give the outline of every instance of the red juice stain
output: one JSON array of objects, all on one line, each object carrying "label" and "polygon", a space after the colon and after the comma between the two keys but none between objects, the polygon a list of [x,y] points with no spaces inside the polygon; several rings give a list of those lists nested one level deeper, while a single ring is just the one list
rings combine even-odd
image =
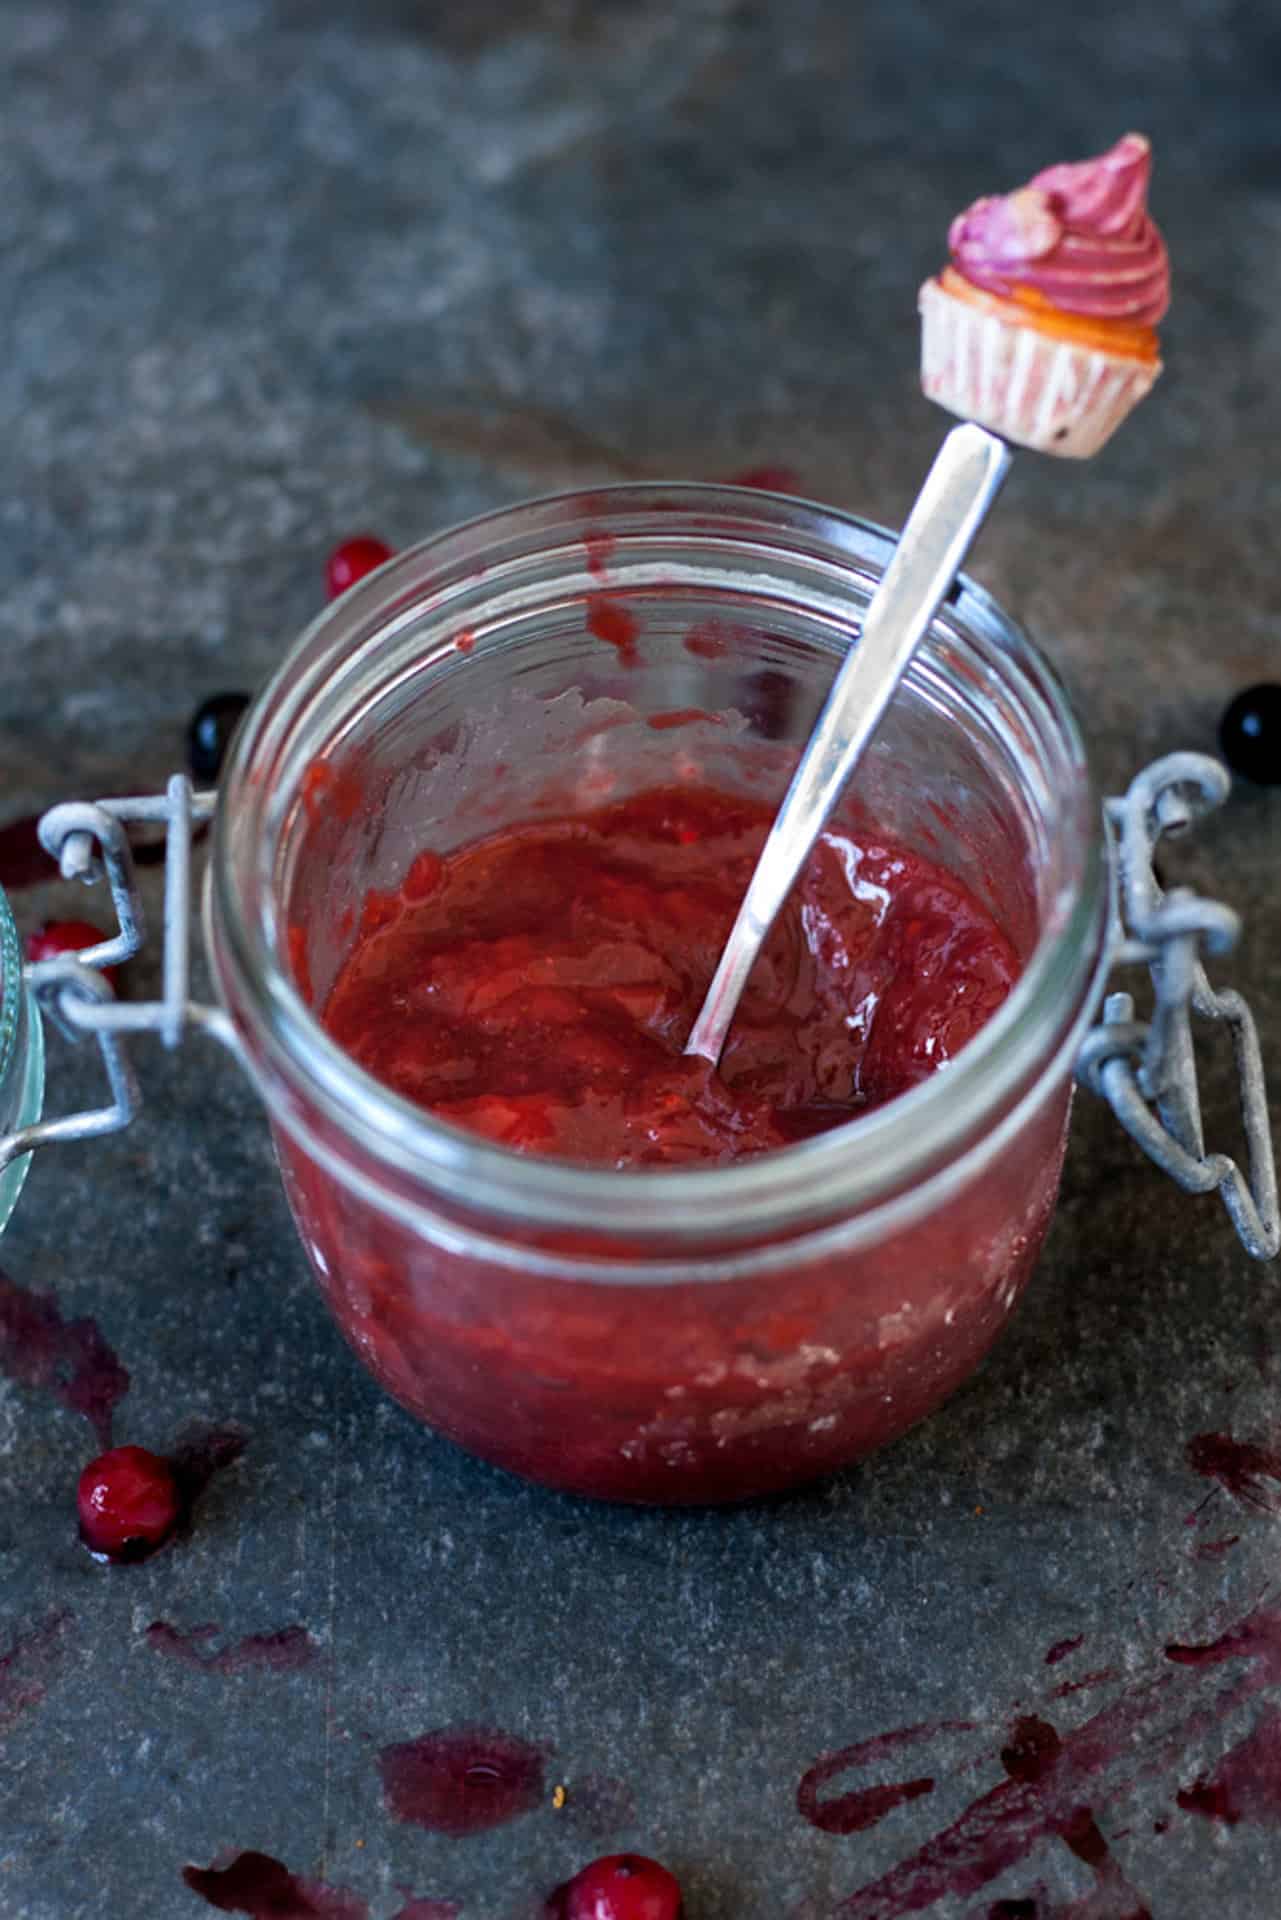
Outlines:
[{"label": "red juice stain", "polygon": [[467,655],[473,651],[476,645],[476,635],[471,630],[464,630],[455,637],[454,648],[461,654]]},{"label": "red juice stain", "polygon": [[1229,1825],[1236,1824],[1242,1817],[1232,1806],[1225,1786],[1221,1783],[1211,1783],[1203,1778],[1194,1783],[1192,1787],[1180,1790],[1176,1795],[1176,1803],[1181,1810],[1212,1818]]},{"label": "red juice stain", "polygon": [[820,1803],[817,1798],[817,1782],[807,1775],[798,1794],[798,1811],[820,1831],[847,1836],[870,1829],[896,1808],[932,1792],[935,1784],[932,1776],[924,1776],[898,1783],[873,1786],[851,1792],[831,1801]]},{"label": "red juice stain", "polygon": [[637,621],[630,611],[619,602],[604,594],[595,594],[590,602],[586,618],[587,629],[592,635],[615,648],[621,664],[633,668],[640,662],[636,643],[639,630]]},{"label": "red juice stain", "polygon": [[1281,1512],[1281,1452],[1252,1442],[1243,1442],[1226,1433],[1208,1433],[1193,1437],[1185,1449],[1185,1461],[1193,1471],[1215,1482],[1236,1498],[1270,1512]]},{"label": "red juice stain", "polygon": [[1075,1856],[1099,1873],[1104,1873],[1111,1859],[1107,1842],[1092,1813],[1088,1808],[1081,1808],[1072,1814],[1059,1829],[1061,1837]]},{"label": "red juice stain", "polygon": [[1150,1920],[1146,1906],[1120,1873],[1085,1802],[1085,1793],[1117,1757],[1132,1750],[1136,1733],[1165,1705],[1165,1690],[1159,1681],[1138,1688],[1065,1737],[1033,1714],[1016,1719],[1001,1757],[1009,1778],[973,1802],[958,1818],[885,1873],[836,1905],[831,1920],[900,1920],[947,1896],[965,1899],[1026,1860],[1046,1840],[1058,1838],[1092,1865],[1099,1883],[1091,1910],[1102,1920],[1101,1898],[1113,1920]]},{"label": "red juice stain", "polygon": [[655,731],[673,730],[702,722],[724,727],[726,722],[723,716],[698,708],[686,708],[657,713],[648,717],[646,724]]},{"label": "red juice stain", "polygon": [[42,1701],[47,1691],[47,1682],[66,1650],[73,1615],[66,1609],[58,1609],[41,1623],[18,1635],[7,1652],[0,1656],[0,1733],[6,1731],[22,1713]]},{"label": "red juice stain", "polygon": [[[1246,1670],[1207,1699],[1178,1674],[1167,1673],[1134,1682],[1120,1697],[1064,1737],[1031,1714],[1016,1721],[1002,1758],[1011,1777],[973,1802],[960,1817],[886,1872],[836,1905],[832,1920],[902,1920],[948,1895],[963,1899],[1022,1862],[1046,1839],[1058,1838],[1091,1867],[1098,1883],[1093,1894],[1067,1910],[1077,1920],[1151,1920],[1147,1908],[1112,1858],[1087,1801],[1131,1791],[1136,1779],[1175,1765],[1194,1742],[1202,1748],[1208,1736],[1255,1695],[1281,1687],[1281,1612],[1260,1607],[1210,1644],[1166,1646],[1166,1660],[1183,1669],[1211,1669],[1239,1660]],[[1281,1825],[1281,1708],[1268,1706],[1251,1732],[1229,1749],[1212,1772],[1182,1791],[1185,1810],[1225,1821],[1230,1816]]]},{"label": "red juice stain", "polygon": [[229,1467],[244,1452],[248,1439],[246,1431],[234,1422],[224,1423],[195,1422],[184,1428],[168,1458],[182,1498],[185,1523],[189,1525],[193,1507],[215,1475]]},{"label": "red juice stain", "polygon": [[1002,1765],[1010,1778],[1028,1783],[1038,1782],[1046,1778],[1058,1761],[1062,1744],[1056,1729],[1047,1722],[1034,1715],[1026,1715],[1014,1720],[1009,1744],[1002,1749],[1000,1755]]},{"label": "red juice stain", "polygon": [[293,1874],[282,1862],[262,1852],[250,1850],[234,1855],[225,1865],[200,1868],[188,1865],[181,1872],[187,1887],[219,1911],[249,1915],[251,1920],[368,1920],[368,1903],[352,1892]]},{"label": "red juice stain", "polygon": [[1193,1557],[1200,1560],[1215,1560],[1223,1557],[1239,1542],[1241,1535],[1229,1535],[1216,1540],[1196,1544],[1193,1548]]},{"label": "red juice stain", "polygon": [[110,1447],[114,1410],[129,1388],[130,1377],[92,1319],[84,1317],[64,1322],[53,1296],[25,1290],[0,1271],[0,1372],[18,1385],[48,1392],[90,1423],[104,1448]]},{"label": "red juice stain", "polygon": [[603,530],[587,529],[582,536],[588,568],[597,577],[605,575],[616,544],[615,536]]},{"label": "red juice stain", "polygon": [[[1202,1776],[1176,1796],[1179,1807],[1232,1825],[1245,1818],[1269,1825],[1281,1825],[1281,1708],[1268,1706],[1249,1733],[1226,1752],[1208,1776]],[[1259,1691],[1281,1685],[1281,1613],[1260,1608],[1214,1642],[1198,1645],[1169,1644],[1165,1649],[1167,1659],[1179,1666],[1205,1669],[1240,1659],[1252,1663],[1246,1676],[1218,1697],[1216,1719],[1225,1718],[1230,1710]]]},{"label": "red juice stain", "polygon": [[0,885],[10,893],[57,878],[58,869],[56,864],[40,844],[37,831],[40,814],[31,814],[20,818],[0,828]]},{"label": "red juice stain", "polygon": [[857,1788],[836,1797],[821,1799],[821,1790],[842,1775],[854,1771],[904,1747],[916,1745],[945,1731],[972,1731],[973,1722],[926,1723],[882,1734],[821,1757],[804,1775],[797,1790],[797,1811],[812,1825],[824,1832],[845,1835],[870,1829],[894,1809],[933,1791],[934,1778],[922,1776],[902,1782]]},{"label": "red juice stain", "polygon": [[384,1748],[378,1760],[384,1795],[390,1813],[399,1821],[462,1838],[501,1826],[540,1806],[544,1796],[544,1751],[520,1738],[493,1729],[461,1726],[435,1730],[416,1739]]},{"label": "red juice stain", "polygon": [[1267,1708],[1251,1731],[1225,1753],[1212,1771],[1175,1795],[1179,1807],[1232,1826],[1244,1820],[1275,1827],[1281,1824],[1281,1708]]},{"label": "red juice stain", "polygon": [[159,1620],[146,1628],[145,1641],[156,1652],[187,1665],[218,1674],[233,1674],[249,1670],[284,1672],[312,1665],[320,1656],[320,1649],[301,1625],[293,1625],[268,1632],[249,1635],[230,1646],[208,1651],[208,1643],[220,1630],[215,1624],[204,1624],[185,1631]]},{"label": "red juice stain", "polygon": [[1104,1668],[1087,1673],[1076,1680],[1062,1682],[1051,1691],[1051,1699],[1063,1699],[1084,1691],[1091,1690],[1116,1679],[1116,1669]]},{"label": "red juice stain", "polygon": [[310,972],[305,928],[297,925],[287,927],[287,946],[290,964],[298,991],[305,1004],[310,1008],[316,1002]]},{"label": "red juice stain", "polygon": [[1050,1666],[1057,1665],[1065,1658],[1080,1649],[1084,1642],[1084,1634],[1058,1641],[1051,1646],[1045,1656],[1045,1665]]}]

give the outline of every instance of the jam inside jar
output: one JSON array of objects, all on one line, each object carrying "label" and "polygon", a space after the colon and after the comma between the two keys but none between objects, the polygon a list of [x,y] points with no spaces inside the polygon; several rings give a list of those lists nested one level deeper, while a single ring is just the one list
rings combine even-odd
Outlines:
[{"label": "jam inside jar", "polygon": [[[666,1503],[733,1500],[778,1490],[856,1460],[923,1417],[975,1367],[1013,1308],[1037,1256],[1057,1195],[1076,1049],[1098,997],[1108,898],[1098,815],[1074,719],[1053,674],[986,594],[962,584],[937,616],[831,830],[865,846],[872,830],[923,872],[945,872],[1010,955],[1014,984],[942,1068],[855,1113],[791,1127],[750,1154],[610,1163],[467,1124],[466,1102],[432,1112],[355,1060],[325,1023],[344,970],[475,845],[553,837],[568,821],[631,820],[653,794],[738,801],[745,816],[774,808],[893,545],[888,534],[812,505],[729,489],[621,487],[505,511],[412,549],[338,602],[304,635],[250,715],[223,783],[210,874],[208,941],[219,988],[271,1116],[286,1188],[314,1272],[339,1326],[376,1378],[411,1411],[480,1456],[546,1484],[603,1498]],[[538,971],[512,974],[513,1017],[538,1021]],[[547,900],[551,917],[571,908],[573,887]]]}]

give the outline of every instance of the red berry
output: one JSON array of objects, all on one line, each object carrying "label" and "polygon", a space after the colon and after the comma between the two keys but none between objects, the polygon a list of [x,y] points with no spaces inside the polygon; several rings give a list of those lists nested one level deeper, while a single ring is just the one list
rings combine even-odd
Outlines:
[{"label": "red berry", "polygon": [[[32,962],[44,961],[63,954],[76,953],[103,943],[109,937],[90,923],[78,920],[48,922],[28,936],[26,943],[27,959]],[[101,970],[114,990],[117,985],[117,968],[108,967]]]},{"label": "red berry", "polygon": [[121,1446],[105,1452],[84,1468],[78,1483],[77,1501],[82,1539],[93,1553],[115,1560],[136,1560],[156,1549],[170,1536],[181,1514],[182,1501],[174,1471],[167,1460],[139,1446]]},{"label": "red berry", "polygon": [[673,1875],[654,1860],[635,1854],[605,1856],[584,1867],[566,1886],[564,1902],[564,1920],[682,1920],[682,1899],[680,1887]]},{"label": "red berry", "polygon": [[369,535],[360,535],[343,542],[331,552],[326,564],[326,582],[328,597],[332,600],[338,597],[359,580],[382,565],[393,556],[393,549],[376,537]]}]

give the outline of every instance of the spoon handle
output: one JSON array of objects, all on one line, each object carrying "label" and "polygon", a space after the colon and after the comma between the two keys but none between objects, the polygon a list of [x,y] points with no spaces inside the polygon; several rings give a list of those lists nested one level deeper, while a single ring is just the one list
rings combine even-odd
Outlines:
[{"label": "spoon handle", "polygon": [[1012,458],[1007,443],[969,422],[948,433],[921,490],[865,616],[860,640],[850,647],[767,838],[685,1050],[715,1064],[758,951],[808,855],[869,742],[919,642],[933,618],[999,490]]}]

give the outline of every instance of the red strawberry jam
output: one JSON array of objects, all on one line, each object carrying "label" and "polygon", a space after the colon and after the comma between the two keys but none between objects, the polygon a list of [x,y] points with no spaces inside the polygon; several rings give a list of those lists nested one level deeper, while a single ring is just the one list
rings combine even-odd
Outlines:
[{"label": "red strawberry jam", "polygon": [[[369,895],[320,1016],[337,1043],[377,1079],[440,1118],[520,1153],[633,1172],[710,1169],[782,1150],[868,1113],[940,1072],[1002,1004],[1021,968],[1011,940],[953,873],[851,816],[823,836],[758,962],[717,1071],[681,1051],[771,819],[758,802],[693,784],[649,790],[597,811],[527,822],[455,850],[419,849],[402,888]],[[336,1319],[367,1366],[410,1409],[481,1456],[547,1484],[601,1497],[661,1503],[732,1500],[781,1489],[855,1460],[914,1424],[969,1375],[1006,1320],[1033,1266],[1052,1211],[1065,1135],[1070,1082],[1066,1068],[940,1199],[860,1217],[784,1224],[735,1252],[714,1235],[686,1256],[655,1205],[653,1244],[585,1204],[580,1225],[556,1229],[475,1208],[465,1173],[432,1205],[439,1232],[380,1204],[375,1192],[334,1178],[282,1129],[276,1137],[301,1234]]]},{"label": "red strawberry jam", "polygon": [[962,885],[938,866],[873,834],[855,841],[835,830],[825,835],[756,966],[717,1071],[681,1052],[771,820],[764,806],[709,789],[676,787],[649,791],[592,814],[515,828],[436,861],[429,890],[407,884],[393,916],[368,919],[323,1015],[333,1037],[374,1076],[442,1118],[517,1150],[617,1168],[727,1163],[830,1128],[888,1100],[944,1067],[1003,1001],[1019,970],[1011,944]]}]

